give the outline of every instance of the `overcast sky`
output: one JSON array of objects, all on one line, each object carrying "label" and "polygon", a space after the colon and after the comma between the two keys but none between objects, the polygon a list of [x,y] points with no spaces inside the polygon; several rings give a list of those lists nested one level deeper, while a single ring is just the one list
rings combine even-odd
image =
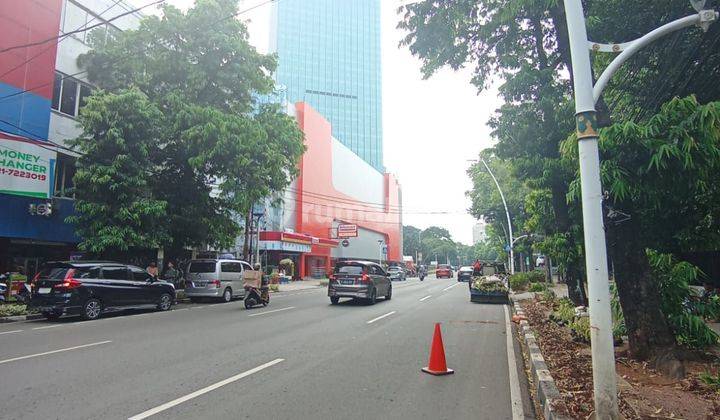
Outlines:
[{"label": "overcast sky", "polygon": [[[388,171],[397,175],[402,185],[404,210],[404,224],[424,228],[435,225],[447,228],[455,240],[468,244],[472,242],[472,227],[476,220],[466,212],[470,204],[464,194],[471,186],[466,170],[470,164],[467,160],[476,158],[479,151],[492,145],[486,121],[499,105],[496,91],[490,91],[478,96],[474,87],[470,85],[470,71],[455,72],[449,69],[441,71],[428,80],[423,80],[420,71],[420,62],[405,48],[397,48],[403,32],[395,28],[400,18],[395,13],[400,0],[382,0],[383,131],[385,162]],[[269,36],[269,20],[270,4],[241,15],[243,19],[248,19],[252,43],[262,52],[267,52]],[[195,0],[168,0],[170,4],[186,10]],[[264,0],[245,0],[241,2],[241,8],[249,8],[264,2]],[[131,0],[136,5],[146,5],[148,0]],[[421,214],[428,212],[448,212],[449,214]]]}]

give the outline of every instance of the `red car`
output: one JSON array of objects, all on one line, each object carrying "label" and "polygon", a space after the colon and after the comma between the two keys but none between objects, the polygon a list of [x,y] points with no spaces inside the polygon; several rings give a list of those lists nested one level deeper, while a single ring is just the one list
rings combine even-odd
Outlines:
[{"label": "red car", "polygon": [[436,278],[453,278],[454,274],[452,269],[450,265],[438,265],[436,272]]}]

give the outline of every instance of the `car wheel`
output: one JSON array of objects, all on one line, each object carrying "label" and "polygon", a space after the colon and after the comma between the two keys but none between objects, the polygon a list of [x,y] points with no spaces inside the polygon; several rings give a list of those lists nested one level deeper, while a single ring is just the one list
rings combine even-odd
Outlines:
[{"label": "car wheel", "polygon": [[166,311],[172,308],[173,299],[171,295],[167,293],[163,293],[160,297],[157,309],[161,311]]},{"label": "car wheel", "polygon": [[226,303],[230,302],[232,299],[232,291],[229,287],[224,290],[222,298],[222,301]]},{"label": "car wheel", "polygon": [[97,299],[92,298],[87,300],[83,306],[83,311],[82,315],[85,320],[94,320],[99,318],[101,314],[102,310],[102,306],[101,302]]},{"label": "car wheel", "polygon": [[43,312],[42,314],[45,319],[49,321],[55,320],[59,318],[61,315],[60,313],[56,312]]},{"label": "car wheel", "polygon": [[337,305],[339,302],[339,297],[331,296],[330,299],[332,305]]},{"label": "car wheel", "polygon": [[391,300],[392,296],[392,287],[389,287],[387,292],[385,296],[385,300]]},{"label": "car wheel", "polygon": [[377,295],[377,290],[374,288],[373,288],[370,296],[367,300],[367,302],[369,305],[373,305],[376,303]]}]

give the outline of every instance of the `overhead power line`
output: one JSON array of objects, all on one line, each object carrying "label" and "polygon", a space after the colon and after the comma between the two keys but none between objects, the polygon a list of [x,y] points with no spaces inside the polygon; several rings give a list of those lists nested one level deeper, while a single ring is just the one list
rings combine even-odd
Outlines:
[{"label": "overhead power line", "polygon": [[[279,0],[267,0],[254,6],[241,10],[231,15],[218,19],[213,23],[218,23],[231,18],[236,17],[253,10],[261,6],[271,3],[281,1]],[[0,101],[40,89],[54,83],[54,81],[41,84],[1,97],[0,96]],[[63,75],[60,80],[63,80],[70,77],[74,77],[88,72],[88,70],[84,70],[68,75]],[[137,9],[136,10],[145,8],[152,5],[166,0],[159,0],[154,3],[149,4]],[[72,31],[52,39],[56,39],[73,33]],[[109,22],[119,17],[119,16],[104,22],[105,23]],[[10,47],[11,49],[16,48],[20,48],[20,46],[15,47]],[[115,64],[118,62],[111,62],[108,64]],[[93,28],[87,28],[83,30],[88,30]]]},{"label": "overhead power line", "polygon": [[[8,74],[18,69],[32,61],[36,58],[44,54],[50,50],[55,46],[69,37],[69,33],[64,33],[60,38],[57,43],[49,46],[33,56],[27,59],[23,62],[12,68],[8,70],[4,73],[0,75],[0,79],[1,79]],[[92,19],[76,29],[77,32],[99,18],[102,18],[102,15],[110,10],[119,4],[122,0],[115,0],[113,4],[92,18]]]}]

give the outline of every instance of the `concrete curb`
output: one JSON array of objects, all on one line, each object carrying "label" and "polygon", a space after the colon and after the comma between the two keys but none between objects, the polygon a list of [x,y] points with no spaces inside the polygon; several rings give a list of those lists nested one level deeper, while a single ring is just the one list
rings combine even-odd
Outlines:
[{"label": "concrete curb", "polygon": [[42,314],[28,314],[30,315],[25,315],[5,317],[0,317],[0,323],[8,323],[21,321],[32,320],[42,319],[44,318]]},{"label": "concrete curb", "polygon": [[[546,420],[571,420],[571,418],[557,413],[553,407],[553,401],[559,398],[560,393],[550,372],[538,345],[536,338],[527,320],[521,320],[519,326],[528,353],[528,358],[533,381],[538,401],[542,408]],[[525,315],[518,302],[513,302],[514,312],[518,315]]]}]

